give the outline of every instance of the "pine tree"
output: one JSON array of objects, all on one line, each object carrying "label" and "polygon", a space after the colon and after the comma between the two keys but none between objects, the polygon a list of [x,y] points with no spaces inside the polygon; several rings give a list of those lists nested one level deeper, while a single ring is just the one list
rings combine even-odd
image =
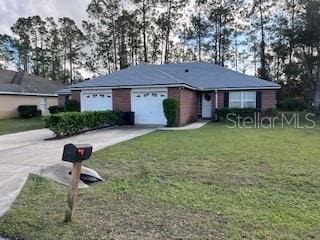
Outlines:
[{"label": "pine tree", "polygon": [[93,53],[94,57],[93,61],[87,63],[96,69],[101,68],[107,68],[109,72],[117,70],[119,66],[118,49],[119,34],[118,33],[117,21],[120,16],[120,0],[92,0],[88,6],[87,10],[89,17],[88,21],[84,22],[84,26],[86,30],[87,39],[90,44],[91,48],[91,52]]},{"label": "pine tree", "polygon": [[232,31],[232,22],[234,21],[233,14],[233,6],[231,1],[219,1],[213,0],[210,5],[210,12],[209,17],[211,28],[212,43],[211,45],[213,50],[214,62],[219,65],[224,66],[226,61],[229,57],[230,44],[231,42],[230,38]]},{"label": "pine tree", "polygon": [[0,34],[0,67],[4,69],[8,69],[13,61],[15,61],[17,57],[17,52],[15,48],[15,47],[17,43],[15,39],[14,39],[10,36],[5,34],[3,35]]},{"label": "pine tree", "polygon": [[297,56],[302,62],[303,70],[302,79],[304,86],[304,90],[303,94],[307,102],[314,107],[319,109],[320,105],[320,24],[319,26],[320,18],[320,2],[316,0],[304,0],[303,2],[305,5],[305,12],[302,16],[298,26],[296,26],[298,31],[295,41],[297,48]]},{"label": "pine tree", "polygon": [[192,15],[191,18],[191,27],[190,27],[186,30],[187,32],[186,38],[189,40],[196,41],[198,56],[198,61],[202,61],[202,57],[203,43],[204,39],[208,37],[208,27],[207,16],[205,13],[206,6],[207,2],[207,0],[196,0],[196,2],[197,12]]},{"label": "pine tree", "polygon": [[28,72],[30,63],[30,57],[32,49],[30,35],[31,35],[30,31],[31,27],[31,23],[30,18],[19,18],[17,21],[11,28],[12,31],[17,37],[18,38],[16,47],[18,52],[18,70],[22,70],[26,72]]},{"label": "pine tree", "polygon": [[162,16],[163,21],[163,25],[162,25],[165,29],[165,34],[164,59],[164,63],[169,63],[170,59],[169,60],[170,50],[170,40],[171,42],[170,36],[173,31],[175,28],[179,19],[183,14],[184,7],[185,7],[188,2],[187,0],[160,0],[161,4],[164,9],[166,9],[165,12]]},{"label": "pine tree", "polygon": [[260,36],[260,62],[259,77],[266,80],[269,79],[268,72],[266,57],[266,26],[271,20],[272,13],[271,12],[274,6],[274,0],[253,0],[252,3],[251,10],[249,14],[249,17],[250,15],[252,21],[252,25],[257,32],[259,32]]},{"label": "pine tree", "polygon": [[[69,81],[71,84],[74,83],[74,71],[75,65],[79,65],[79,62],[81,54],[81,49],[83,48],[84,42],[84,36],[81,30],[80,30],[72,19],[64,17],[65,18],[59,18],[61,39],[63,44],[63,48],[64,70],[64,75],[66,78],[67,69],[66,64],[68,60],[69,64]],[[67,81],[67,79],[63,80]]]},{"label": "pine tree", "polygon": [[148,48],[148,31],[150,27],[150,19],[152,19],[150,15],[152,13],[155,11],[156,3],[158,1],[154,0],[133,0],[133,3],[137,6],[138,10],[138,11],[141,15],[142,28],[143,40],[143,50],[144,62],[148,62],[148,53],[149,55]]}]

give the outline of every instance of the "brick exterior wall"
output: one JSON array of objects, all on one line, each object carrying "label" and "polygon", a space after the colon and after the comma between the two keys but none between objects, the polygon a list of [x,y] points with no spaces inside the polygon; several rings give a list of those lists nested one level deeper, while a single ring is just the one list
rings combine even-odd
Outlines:
[{"label": "brick exterior wall", "polygon": [[224,95],[225,91],[219,91],[218,94],[218,108],[223,108],[224,106]]},{"label": "brick exterior wall", "polygon": [[168,88],[168,98],[173,98],[179,101],[180,101],[180,89],[178,88]]},{"label": "brick exterior wall", "polygon": [[182,89],[180,92],[180,125],[182,126],[195,121],[198,119],[198,93],[195,91],[188,89]]},{"label": "brick exterior wall", "polygon": [[78,101],[80,104],[81,98],[81,91],[71,91],[71,99],[74,100]]},{"label": "brick exterior wall", "polygon": [[[189,89],[183,88],[168,88],[168,97],[176,99],[180,102],[180,109],[178,117],[179,126],[183,126],[189,123],[196,121],[198,117],[199,109],[199,93],[195,91]],[[115,89],[112,91],[113,103],[113,109],[120,111],[131,111],[131,89]],[[260,90],[262,93],[262,111],[276,106],[276,90]],[[218,108],[224,108],[224,91],[218,91]],[[71,99],[80,102],[80,91],[72,91],[71,95]],[[212,108],[214,113],[215,109],[216,93],[212,91]],[[59,96],[59,105],[63,107],[65,100],[65,96]]]},{"label": "brick exterior wall", "polygon": [[126,112],[130,112],[131,110],[131,89],[113,89],[112,93],[113,109],[116,110]]},{"label": "brick exterior wall", "polygon": [[178,118],[179,126],[183,126],[189,123],[196,121],[198,117],[198,93],[195,91],[183,88],[182,89],[178,88],[168,88],[168,97],[171,98],[177,99],[180,103],[180,109]]},{"label": "brick exterior wall", "polygon": [[264,110],[276,107],[276,90],[263,90],[262,93],[262,100],[261,98],[262,105],[261,103],[262,110]]},{"label": "brick exterior wall", "polygon": [[60,107],[64,107],[65,105],[66,100],[70,99],[70,95],[59,95],[58,98],[58,104]]},{"label": "brick exterior wall", "polygon": [[[267,109],[276,107],[276,91],[278,90],[258,90],[256,91],[261,91],[262,95],[261,104],[262,102],[262,110],[266,110]],[[224,92],[226,91],[219,91],[218,94],[218,108],[223,108],[224,106]]]},{"label": "brick exterior wall", "polygon": [[[182,91],[178,88],[168,88],[168,98],[172,98],[178,100],[180,103],[180,91]],[[180,112],[177,117],[178,119],[179,127],[180,125]]]},{"label": "brick exterior wall", "polygon": [[81,91],[71,91],[71,100],[75,100],[79,103],[80,107],[81,110]]}]

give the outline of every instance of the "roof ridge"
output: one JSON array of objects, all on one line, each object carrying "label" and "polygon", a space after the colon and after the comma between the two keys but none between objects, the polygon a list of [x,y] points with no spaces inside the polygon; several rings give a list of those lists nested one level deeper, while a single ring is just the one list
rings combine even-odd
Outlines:
[{"label": "roof ridge", "polygon": [[185,82],[180,80],[174,76],[160,69],[156,68],[156,66],[151,64],[146,64],[150,66],[157,71],[177,81],[177,83],[185,83]]},{"label": "roof ridge", "polygon": [[21,84],[24,77],[24,72],[16,72],[11,82],[11,84],[15,84],[19,85]]}]

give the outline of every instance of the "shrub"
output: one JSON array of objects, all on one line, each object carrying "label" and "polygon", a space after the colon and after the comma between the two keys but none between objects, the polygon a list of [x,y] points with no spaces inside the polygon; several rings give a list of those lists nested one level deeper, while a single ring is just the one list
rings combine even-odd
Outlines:
[{"label": "shrub", "polygon": [[20,115],[21,118],[30,118],[41,115],[41,110],[39,115],[39,110],[38,110],[36,105],[20,105],[22,106],[18,106],[18,111]]},{"label": "shrub", "polygon": [[167,126],[169,127],[173,127],[178,125],[177,119],[178,115],[179,107],[179,102],[175,99],[165,99],[163,102],[164,113],[167,120]]},{"label": "shrub", "polygon": [[52,114],[56,114],[62,112],[64,112],[64,108],[59,106],[50,106],[48,109],[51,115]]},{"label": "shrub", "polygon": [[45,118],[45,123],[46,127],[53,131],[57,137],[70,136],[81,133],[88,130],[91,130],[118,124],[119,122],[119,113],[112,111],[96,111],[94,112],[68,112],[56,114],[49,116]]},{"label": "shrub", "polygon": [[216,110],[217,120],[220,121],[226,121],[227,119],[232,120],[239,119],[237,118],[243,119],[249,117],[253,119],[258,118],[265,118],[263,117],[273,118],[277,116],[279,111],[275,108],[270,108],[263,111],[259,109],[251,108],[245,108],[241,109],[235,108],[221,108]]},{"label": "shrub", "polygon": [[234,119],[239,118],[237,117],[244,118],[249,117],[254,118],[255,114],[260,111],[259,110],[254,108],[242,108],[244,109],[238,108],[219,108],[221,109],[216,109],[216,114],[218,122],[219,121],[223,121],[227,120],[228,115],[229,117],[229,119]]},{"label": "shrub", "polygon": [[67,100],[65,103],[65,111],[68,112],[80,112],[80,105],[78,101],[74,100]]},{"label": "shrub", "polygon": [[288,98],[279,102],[277,105],[278,108],[283,111],[301,111],[305,109],[306,107],[305,103],[304,103],[303,99],[295,98]]},{"label": "shrub", "polygon": [[270,108],[265,110],[264,110],[261,115],[263,116],[270,117],[276,117],[278,114],[278,110],[275,108]]}]

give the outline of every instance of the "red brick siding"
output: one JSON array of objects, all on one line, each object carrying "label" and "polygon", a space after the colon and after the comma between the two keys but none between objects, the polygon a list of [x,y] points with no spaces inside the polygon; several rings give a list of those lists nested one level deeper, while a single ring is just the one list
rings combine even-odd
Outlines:
[{"label": "red brick siding", "polygon": [[81,108],[81,91],[71,91],[71,100],[76,100],[79,104]]},{"label": "red brick siding", "polygon": [[179,126],[183,126],[189,123],[196,121],[198,117],[198,95],[196,91],[191,90],[187,89],[173,88],[168,88],[168,97],[171,98],[177,99],[180,103],[180,109],[178,118]]},{"label": "red brick siding", "polygon": [[[182,91],[178,88],[168,88],[168,98],[172,98],[178,100],[180,103],[180,91]],[[177,117],[179,125],[180,125],[180,112],[179,112]]]},{"label": "red brick siding", "polygon": [[276,90],[262,90],[262,110],[266,110],[267,109],[276,107]]},{"label": "red brick siding", "polygon": [[114,110],[126,112],[130,112],[131,110],[131,89],[113,89],[112,93],[113,109]]},{"label": "red brick siding", "polygon": [[178,88],[168,88],[168,98],[173,98],[179,101],[180,101],[180,89]]},{"label": "red brick siding", "polygon": [[182,89],[180,92],[180,125],[182,126],[192,122],[196,121],[198,117],[198,96],[197,92],[189,89]]},{"label": "red brick siding", "polygon": [[65,103],[68,97],[69,100],[70,96],[68,95],[59,95],[58,98],[58,104],[60,107],[64,107],[65,105]]},{"label": "red brick siding", "polygon": [[225,91],[219,91],[218,94],[218,108],[224,108],[224,95]]},{"label": "red brick siding", "polygon": [[79,103],[81,100],[81,91],[71,91],[71,99],[74,100],[78,101]]}]

